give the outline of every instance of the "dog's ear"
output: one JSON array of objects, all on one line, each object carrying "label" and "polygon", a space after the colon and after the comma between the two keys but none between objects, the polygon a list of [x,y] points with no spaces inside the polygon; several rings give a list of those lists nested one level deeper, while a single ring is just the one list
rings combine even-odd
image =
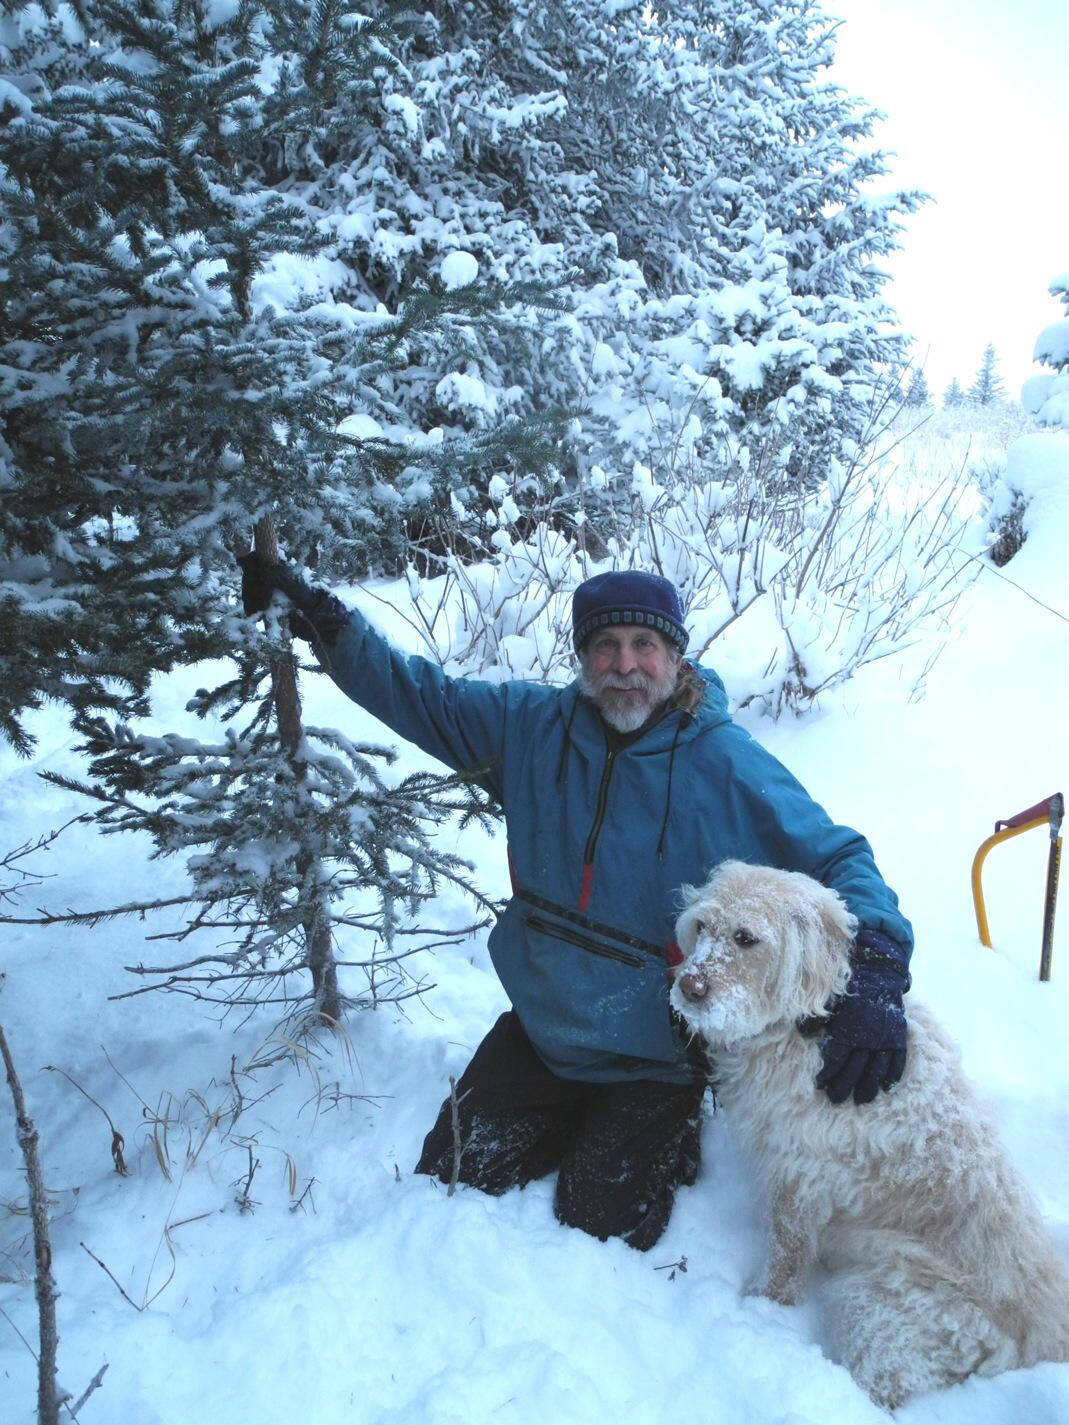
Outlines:
[{"label": "dog's ear", "polygon": [[797,898],[792,898],[789,917],[798,938],[799,951],[798,978],[798,1017],[822,1015],[827,1000],[844,990],[849,974],[849,952],[856,929],[856,921],[835,892],[810,879],[808,886],[795,888]]},{"label": "dog's ear", "polygon": [[683,903],[683,908],[677,917],[675,924],[675,940],[684,956],[689,955],[697,938],[695,929],[697,920],[697,915],[694,908],[698,898],[697,888],[690,886],[682,886],[680,893]]},{"label": "dog's ear", "polygon": [[678,889],[676,893],[676,901],[681,910],[685,910],[691,906],[699,896],[701,888],[695,886],[690,884],[684,883]]},{"label": "dog's ear", "polygon": [[819,897],[819,913],[824,932],[830,940],[839,942],[847,955],[856,935],[858,923],[856,918],[848,909],[839,895],[828,888],[822,887],[823,894]]}]

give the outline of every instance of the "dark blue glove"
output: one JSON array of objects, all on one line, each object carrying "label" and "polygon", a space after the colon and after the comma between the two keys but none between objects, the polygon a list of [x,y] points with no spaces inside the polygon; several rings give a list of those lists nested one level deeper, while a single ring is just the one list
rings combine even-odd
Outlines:
[{"label": "dark blue glove", "polygon": [[900,945],[878,932],[861,929],[851,955],[852,973],[844,993],[829,1004],[820,1046],[823,1064],[815,1083],[836,1105],[844,1102],[852,1095],[857,1105],[870,1103],[881,1089],[887,1090],[902,1077],[906,1060],[907,1029],[902,1000],[910,985],[907,953]]},{"label": "dark blue glove", "polygon": [[349,617],[349,612],[337,598],[325,590],[310,586],[291,568],[280,561],[267,559],[253,551],[236,558],[242,572],[242,601],[245,615],[265,612],[276,589],[288,598],[292,609],[291,626],[293,634],[310,642],[332,642]]}]

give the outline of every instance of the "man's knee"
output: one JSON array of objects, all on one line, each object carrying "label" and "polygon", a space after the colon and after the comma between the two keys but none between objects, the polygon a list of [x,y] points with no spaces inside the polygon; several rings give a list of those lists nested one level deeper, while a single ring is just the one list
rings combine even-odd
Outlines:
[{"label": "man's knee", "polygon": [[639,1250],[648,1250],[662,1236],[671,1214],[677,1185],[694,1183],[700,1162],[698,1111],[698,1093],[671,1095],[659,1106],[655,1096],[638,1093],[633,1105],[625,1101],[588,1126],[562,1164],[556,1189],[555,1212],[561,1223],[579,1228],[602,1240],[618,1236]]},{"label": "man's knee", "polygon": [[437,1177],[446,1182],[455,1181],[493,1195],[499,1195],[548,1174],[557,1166],[569,1144],[568,1128],[547,1115],[533,1113],[514,1115],[471,1114],[462,1121],[459,1137],[459,1161],[448,1101],[426,1140],[415,1171]]},{"label": "man's knee", "polygon": [[674,1182],[666,1180],[654,1183],[614,1182],[603,1177],[599,1180],[570,1164],[562,1167],[558,1180],[554,1207],[557,1218],[564,1225],[577,1228],[603,1241],[617,1236],[637,1250],[644,1251],[653,1246],[663,1234],[670,1216],[674,1198]]}]

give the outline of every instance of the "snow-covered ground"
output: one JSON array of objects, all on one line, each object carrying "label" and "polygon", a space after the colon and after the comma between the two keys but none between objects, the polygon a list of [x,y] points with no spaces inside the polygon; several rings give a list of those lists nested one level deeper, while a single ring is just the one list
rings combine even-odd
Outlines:
[{"label": "snow-covered ground", "polygon": [[[822,1351],[820,1323],[807,1305],[789,1310],[743,1294],[763,1252],[762,1215],[721,1114],[706,1118],[700,1181],[680,1193],[667,1235],[648,1256],[556,1225],[548,1180],[500,1199],[445,1188],[410,1172],[439,1101],[504,1003],[481,940],[427,959],[433,990],[422,1000],[353,1017],[344,1043],[243,1076],[241,1067],[272,1056],[270,1021],[215,1024],[198,1005],[154,994],[108,1000],[137,985],[122,967],[170,953],[144,938],[168,927],[164,920],[106,922],[94,931],[5,927],[0,1011],[40,1133],[52,1193],[62,1383],[77,1395],[105,1360],[110,1370],[80,1417],[87,1422],[356,1425],[702,1421],[746,1425],[877,1421],[882,1415]],[[1069,791],[1065,706],[1069,696],[1069,594],[1064,574],[1069,531],[1069,437],[1044,436],[1026,461],[1033,500],[1030,541],[1001,574],[987,568],[959,608],[956,633],[917,703],[890,661],[865,671],[812,717],[750,726],[838,818],[862,828],[917,930],[914,994],[933,1005],[961,1043],[968,1072],[995,1106],[1008,1146],[1069,1259],[1069,933],[1063,908],[1051,984],[1036,981],[1047,840],[1033,831],[992,855],[985,878],[995,951],[978,945],[968,885],[972,854],[995,823],[1056,790]],[[33,1418],[36,1367],[16,1331],[35,1342],[36,1323],[24,1185],[5,1088],[0,1111],[0,1418],[9,1425]],[[58,909],[178,893],[182,867],[149,862],[145,845],[73,830],[34,864],[54,875],[21,902]],[[1069,1419],[1069,1365],[1046,1365],[922,1397],[898,1413],[912,1425],[1054,1425]],[[40,835],[85,808],[35,775],[42,768],[78,771],[62,717],[41,715],[35,761],[0,755],[0,850]],[[382,731],[322,679],[306,689],[312,718],[381,741]],[[492,893],[506,890],[503,849],[475,830],[462,843]],[[180,726],[193,679],[160,687],[157,703],[163,726]],[[124,1136],[128,1178],[113,1172],[107,1114]],[[253,1209],[237,1208],[251,1153]],[[438,910],[458,924],[467,910],[448,896]]]}]

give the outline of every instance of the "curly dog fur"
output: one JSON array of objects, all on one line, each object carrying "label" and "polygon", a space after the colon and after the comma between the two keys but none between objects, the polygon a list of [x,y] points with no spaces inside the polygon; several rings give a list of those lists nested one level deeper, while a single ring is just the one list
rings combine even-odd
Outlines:
[{"label": "curly dog fur", "polygon": [[818,1263],[828,1274],[822,1291],[832,1351],[878,1404],[891,1409],[920,1391],[1038,1361],[1069,1359],[1069,1281],[1033,1203],[961,1069],[959,1054],[928,1010],[907,1000],[908,1060],[902,1081],[871,1104],[834,1106],[813,1084],[821,1063],[818,1042],[798,1034],[796,1021],[817,1014],[846,985],[855,922],[837,895],[804,875],[729,861],[701,888],[687,888],[676,936],[685,956],[672,992],[673,1005],[714,1050],[717,1089],[732,1124],[767,1191],[771,1212],[770,1252],[759,1291],[784,1304],[796,1303],[811,1270]]}]

